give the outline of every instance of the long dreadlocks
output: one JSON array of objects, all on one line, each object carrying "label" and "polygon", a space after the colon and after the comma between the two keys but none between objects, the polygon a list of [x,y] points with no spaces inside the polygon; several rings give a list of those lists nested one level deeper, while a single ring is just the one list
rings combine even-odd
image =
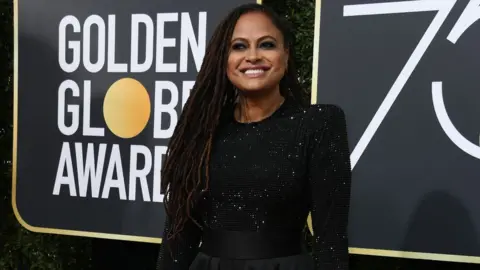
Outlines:
[{"label": "long dreadlocks", "polygon": [[294,36],[288,24],[280,17],[266,6],[255,4],[246,4],[236,8],[222,21],[216,29],[208,44],[201,68],[188,100],[176,126],[174,133],[169,143],[166,159],[162,171],[162,190],[165,194],[164,204],[171,224],[167,240],[172,239],[181,232],[187,221],[191,220],[198,224],[192,216],[191,211],[195,205],[199,193],[208,190],[209,182],[209,162],[214,134],[221,121],[222,117],[234,107],[238,94],[226,75],[226,68],[230,47],[230,40],[238,19],[244,14],[252,12],[261,12],[268,16],[276,27],[282,32],[285,45],[289,52],[288,68],[280,83],[280,91],[283,96],[288,96],[302,105],[306,105],[306,96],[298,81],[298,75],[295,67]]}]

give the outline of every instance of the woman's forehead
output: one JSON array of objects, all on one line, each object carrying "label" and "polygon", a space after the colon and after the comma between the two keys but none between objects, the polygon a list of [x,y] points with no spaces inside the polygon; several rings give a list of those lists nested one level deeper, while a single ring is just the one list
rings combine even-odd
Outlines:
[{"label": "woman's forehead", "polygon": [[232,39],[248,39],[246,40],[255,39],[260,39],[265,37],[270,36],[278,40],[282,35],[278,28],[274,25],[269,17],[263,13],[259,12],[253,12],[242,15],[237,22],[233,32]]}]

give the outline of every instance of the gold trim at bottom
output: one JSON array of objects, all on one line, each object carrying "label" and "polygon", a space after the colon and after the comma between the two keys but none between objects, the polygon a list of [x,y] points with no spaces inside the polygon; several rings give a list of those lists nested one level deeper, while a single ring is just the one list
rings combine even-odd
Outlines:
[{"label": "gold trim at bottom", "polygon": [[480,264],[480,257],[472,256],[458,255],[444,254],[434,253],[414,252],[406,251],[390,250],[374,249],[358,248],[350,247],[349,250],[350,254],[363,255],[378,256],[399,258],[412,259],[417,259],[438,261],[453,262],[465,263]]}]

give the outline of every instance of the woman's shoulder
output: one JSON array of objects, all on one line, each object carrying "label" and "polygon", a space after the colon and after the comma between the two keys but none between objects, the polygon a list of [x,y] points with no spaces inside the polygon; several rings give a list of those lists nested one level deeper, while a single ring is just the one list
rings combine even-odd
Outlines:
[{"label": "woman's shoulder", "polygon": [[343,115],[344,113],[343,109],[338,105],[334,104],[311,104],[307,106],[307,110],[312,114],[322,116],[330,114],[337,115]]},{"label": "woman's shoulder", "polygon": [[325,125],[337,123],[341,123],[345,122],[345,113],[343,109],[339,105],[331,104],[311,104],[306,107],[304,111],[304,115],[307,125],[313,125],[317,127],[322,127]]},{"label": "woman's shoulder", "polygon": [[339,105],[331,104],[310,104],[307,105],[295,107],[291,113],[287,113],[283,115],[289,119],[296,119],[295,123],[300,124],[295,129],[301,132],[306,132],[307,137],[312,136],[319,136],[328,130],[335,132],[346,130],[346,117],[343,109]]},{"label": "woman's shoulder", "polygon": [[339,106],[334,104],[313,104],[307,106],[304,112],[304,129],[306,132],[307,138],[314,138],[314,141],[321,143],[329,143],[325,142],[324,138],[332,138],[330,137],[333,133],[336,136],[346,137],[347,131],[347,126],[345,113],[343,109]]}]

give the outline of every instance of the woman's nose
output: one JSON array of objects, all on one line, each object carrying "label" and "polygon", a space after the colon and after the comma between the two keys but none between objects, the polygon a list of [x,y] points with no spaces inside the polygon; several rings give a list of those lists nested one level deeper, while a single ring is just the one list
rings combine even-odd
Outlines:
[{"label": "woman's nose", "polygon": [[259,60],[259,54],[256,48],[254,49],[249,49],[247,53],[247,58],[246,56],[247,61],[251,62],[255,62]]}]

